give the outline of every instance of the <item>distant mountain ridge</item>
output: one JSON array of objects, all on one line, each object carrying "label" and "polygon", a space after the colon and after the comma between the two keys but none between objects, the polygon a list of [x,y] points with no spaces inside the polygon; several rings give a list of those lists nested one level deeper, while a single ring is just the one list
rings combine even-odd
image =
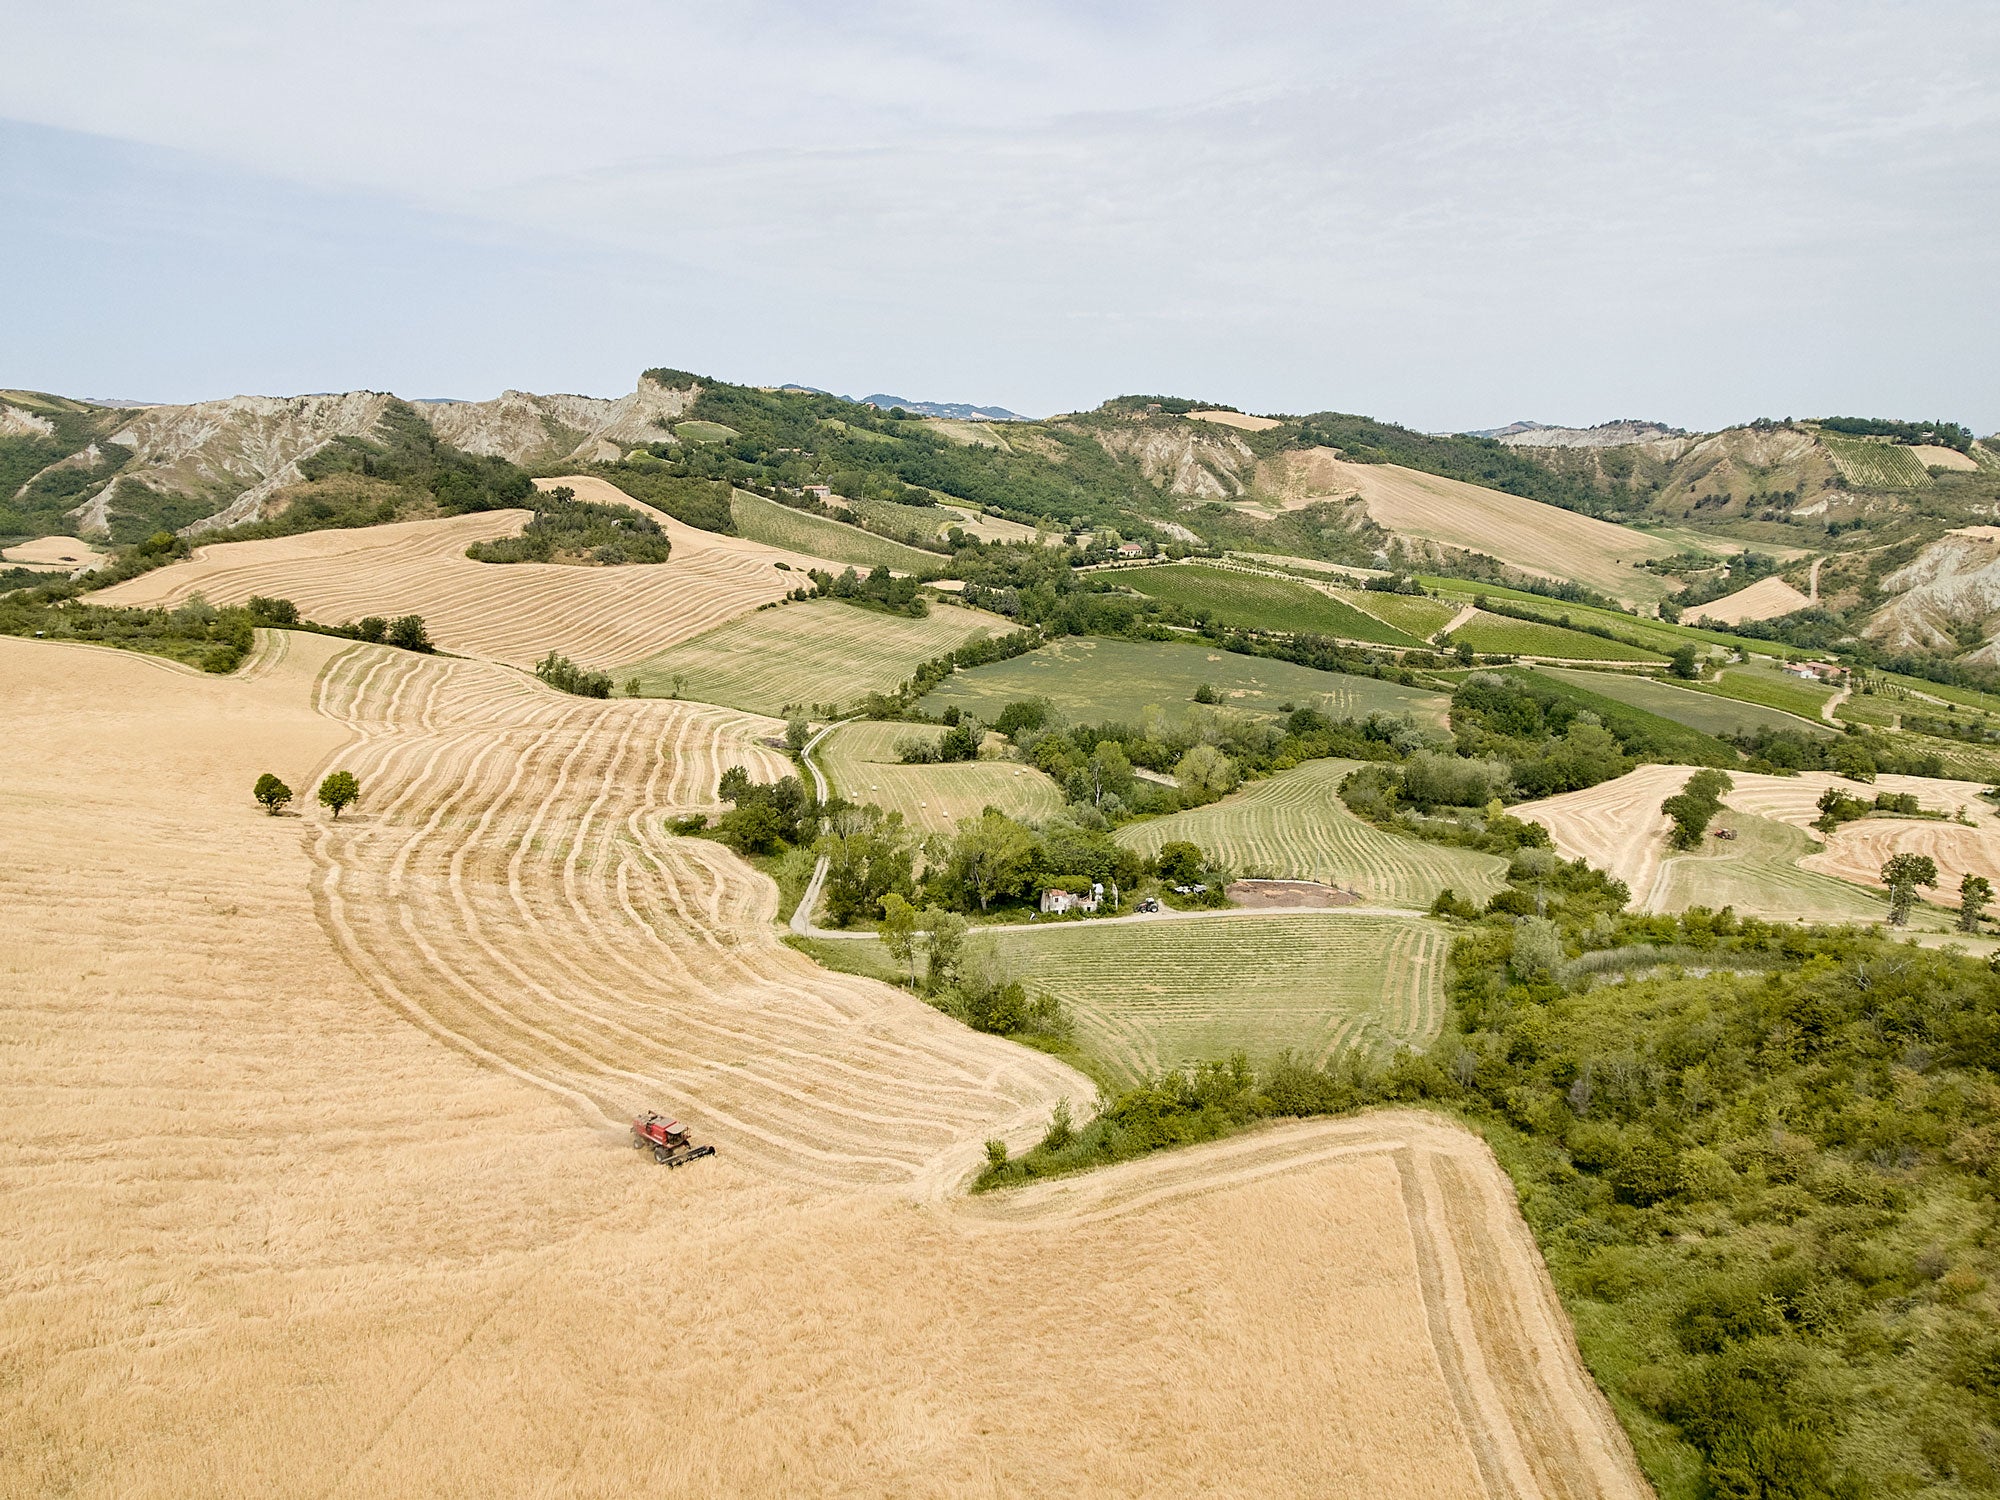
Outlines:
[{"label": "distant mountain ridge", "polygon": [[1523,447],[1611,447],[1688,436],[1685,430],[1642,419],[1620,419],[1587,428],[1553,426],[1531,421],[1518,421],[1499,428],[1469,431],[1464,436],[1494,439],[1510,446]]},{"label": "distant mountain ridge", "polygon": [[917,401],[898,396],[878,393],[859,398],[843,398],[883,410],[899,407],[906,411],[929,417],[978,421],[1027,421],[1032,419],[998,406],[979,406],[963,403]]}]

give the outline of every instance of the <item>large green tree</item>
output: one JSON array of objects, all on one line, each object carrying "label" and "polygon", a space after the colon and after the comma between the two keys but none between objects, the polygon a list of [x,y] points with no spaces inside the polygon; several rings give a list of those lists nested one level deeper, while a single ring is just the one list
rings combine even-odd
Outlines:
[{"label": "large green tree", "polygon": [[351,772],[339,769],[325,777],[318,788],[317,799],[321,805],[331,810],[336,820],[344,809],[358,800],[359,793],[358,782]]},{"label": "large green tree", "polygon": [[265,808],[269,815],[277,816],[292,799],[293,794],[290,788],[273,773],[266,772],[260,775],[253,789],[253,795]]},{"label": "large green tree", "polygon": [[1888,888],[1890,899],[1890,922],[1896,926],[1904,926],[1918,898],[1918,887],[1933,888],[1938,884],[1938,872],[1935,862],[1931,857],[1909,853],[1899,853],[1890,857],[1882,866],[1881,879]]}]

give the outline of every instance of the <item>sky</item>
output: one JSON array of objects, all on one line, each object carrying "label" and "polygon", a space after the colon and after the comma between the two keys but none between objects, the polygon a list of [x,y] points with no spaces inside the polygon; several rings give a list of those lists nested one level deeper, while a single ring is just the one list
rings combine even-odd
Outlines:
[{"label": "sky", "polygon": [[492,0],[177,0],[177,4],[0,1],[0,386],[163,401],[368,387],[415,397],[490,397],[504,388],[618,394],[656,364],[742,381],[992,404],[1039,416],[1137,392],[1197,397],[1260,412],[1355,411],[1435,431],[1641,417],[1699,430],[1768,415],[1934,416],[2000,429],[2000,363],[1992,348],[2000,253],[2000,5],[1978,3],[1616,3],[804,5]]}]

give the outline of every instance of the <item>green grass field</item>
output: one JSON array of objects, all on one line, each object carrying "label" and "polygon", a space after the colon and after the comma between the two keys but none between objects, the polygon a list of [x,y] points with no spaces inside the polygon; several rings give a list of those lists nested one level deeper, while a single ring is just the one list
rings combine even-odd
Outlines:
[{"label": "green grass field", "polygon": [[1776,820],[1726,809],[1715,817],[1714,827],[1736,830],[1736,840],[1706,839],[1701,853],[1669,856],[1661,885],[1661,910],[1677,912],[1698,904],[1713,909],[1731,905],[1740,915],[1779,920],[1829,923],[1880,920],[1887,911],[1885,900],[1838,878],[1798,868],[1797,861],[1820,848],[1804,831]]},{"label": "green grass field", "polygon": [[677,423],[674,429],[675,435],[683,441],[697,443],[723,441],[734,438],[740,435],[736,430],[723,424],[700,420],[690,420]]},{"label": "green grass field", "polygon": [[1339,597],[1352,606],[1381,619],[1395,629],[1411,636],[1427,640],[1446,625],[1458,612],[1461,606],[1456,602],[1416,595],[1340,590]]},{"label": "green grass field", "polygon": [[1417,580],[1449,601],[1469,603],[1482,594],[1494,599],[1504,599],[1553,621],[1567,614],[1574,623],[1602,626],[1664,655],[1683,645],[1741,647],[1767,656],[1782,649],[1769,642],[1754,641],[1709,628],[1684,626],[1650,618],[1642,618],[1587,605],[1568,603],[1504,587],[1467,580],[1422,576]]},{"label": "green grass field", "polygon": [[1318,707],[1336,718],[1407,713],[1428,724],[1444,723],[1446,696],[1370,678],[1323,672],[1291,663],[1191,645],[1069,636],[1014,660],[956,673],[920,704],[931,714],[955,705],[989,722],[1007,702],[1043,696],[1070,722],[1140,722],[1150,706],[1172,717],[1190,712],[1195,690],[1204,683],[1214,686],[1222,706],[1250,713],[1277,714],[1287,705]]},{"label": "green grass field", "polygon": [[1577,660],[1628,661],[1660,661],[1658,653],[1561,627],[1509,618],[1480,611],[1469,621],[1452,632],[1449,640],[1455,645],[1462,641],[1481,654],[1507,654]]},{"label": "green grass field", "polygon": [[1062,793],[1043,772],[1008,761],[980,761],[922,765],[900,765],[894,748],[899,740],[915,737],[934,741],[944,733],[941,727],[898,723],[858,722],[833,731],[815,754],[837,793],[856,803],[870,803],[902,814],[907,825],[922,832],[951,831],[962,818],[976,817],[989,805],[1020,819],[1038,819],[1061,810]]},{"label": "green grass field", "polygon": [[1844,478],[1859,488],[1881,490],[1906,490],[1926,487],[1932,483],[1929,473],[1917,456],[1903,445],[1821,432],[1819,438]]},{"label": "green grass field", "polygon": [[1772,665],[1754,663],[1728,667],[1701,690],[1791,713],[1813,721],[1820,721],[1822,707],[1836,693],[1833,688],[1800,678]]},{"label": "green grass field", "polygon": [[787,706],[834,702],[845,707],[870,692],[894,690],[923,661],[957,648],[978,633],[1005,634],[1011,626],[1004,618],[951,605],[934,605],[928,618],[916,619],[868,610],[836,600],[818,599],[758,610],[612,674],[618,682],[637,675],[646,696],[673,696],[771,714],[781,713]]},{"label": "green grass field", "polygon": [[1286,1049],[1318,1062],[1353,1047],[1384,1055],[1404,1043],[1421,1047],[1436,1035],[1444,1014],[1442,976],[1450,938],[1441,926],[1420,918],[1349,916],[1333,913],[1209,917],[1119,924],[1058,923],[1042,931],[997,933],[1004,954],[1029,990],[1059,997],[1076,1017],[1076,1042],[1115,1087],[1130,1086],[1166,1067],[1245,1051],[1260,1061]]},{"label": "green grass field", "polygon": [[1797,718],[1756,703],[1672,685],[1653,679],[1617,673],[1545,667],[1537,670],[1549,677],[1710,735],[1743,733],[1765,728],[1833,734],[1833,727],[1802,724]]},{"label": "green grass field", "polygon": [[947,558],[877,536],[850,525],[799,511],[739,490],[732,497],[732,513],[738,532],[747,538],[833,562],[848,564],[864,569],[884,564],[893,570],[928,575],[942,571]]},{"label": "green grass field", "polygon": [[1192,610],[1206,609],[1221,624],[1250,629],[1318,634],[1403,646],[1420,646],[1423,641],[1303,582],[1184,563],[1130,570],[1118,575],[1120,582],[1141,593]]},{"label": "green grass field", "polygon": [[1427,908],[1441,888],[1448,886],[1466,898],[1480,902],[1502,887],[1506,862],[1495,856],[1441,846],[1382,831],[1352,815],[1338,797],[1339,783],[1359,762],[1322,759],[1250,784],[1218,803],[1126,826],[1116,833],[1117,842],[1150,856],[1170,840],[1188,840],[1217,855],[1238,874],[1311,879],[1358,890],[1368,904]]}]

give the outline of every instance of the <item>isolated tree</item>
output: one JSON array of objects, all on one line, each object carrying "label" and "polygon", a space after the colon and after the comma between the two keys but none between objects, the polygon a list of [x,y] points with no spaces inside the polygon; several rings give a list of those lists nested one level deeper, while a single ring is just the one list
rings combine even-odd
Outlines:
[{"label": "isolated tree", "polygon": [[929,907],[923,912],[922,927],[927,939],[927,962],[925,989],[934,992],[946,985],[957,973],[969,927],[967,918],[937,907]]},{"label": "isolated tree", "polygon": [[1906,924],[1909,914],[1916,901],[1919,887],[1934,888],[1938,882],[1938,873],[1934,858],[1908,853],[1898,853],[1885,862],[1881,870],[1881,878],[1889,891],[1891,924],[1899,927]]},{"label": "isolated tree", "polygon": [[1193,701],[1200,704],[1211,705],[1218,703],[1218,696],[1216,690],[1211,684],[1202,683],[1194,690]]},{"label": "isolated tree", "polygon": [[321,806],[330,809],[337,820],[346,807],[357,801],[359,793],[358,782],[351,772],[339,769],[325,777],[318,788],[317,799]]},{"label": "isolated tree", "polygon": [[293,794],[290,788],[272,773],[267,772],[260,775],[253,789],[254,798],[264,805],[269,815],[277,816],[292,799]]},{"label": "isolated tree", "polygon": [[1237,784],[1238,774],[1235,762],[1213,746],[1199,743],[1186,752],[1175,766],[1175,779],[1182,789],[1200,796],[1217,797],[1226,793]]},{"label": "isolated tree", "polygon": [[1958,923],[1959,930],[1970,933],[1978,931],[1986,909],[1993,897],[1993,885],[1983,876],[1968,874],[1963,877],[1959,890],[1961,901]]},{"label": "isolated tree", "polygon": [[906,969],[911,984],[915,982],[915,949],[920,917],[918,909],[900,893],[891,891],[881,899],[883,917],[880,929],[881,940],[893,958]]},{"label": "isolated tree", "polygon": [[1035,853],[1035,839],[1027,828],[989,807],[978,819],[962,825],[952,847],[950,873],[975,896],[983,912],[994,896],[1010,893],[1025,878]]},{"label": "isolated tree", "polygon": [[407,650],[418,652],[432,652],[434,648],[422,617],[412,614],[392,620],[386,628],[386,640],[388,644]]},{"label": "isolated tree", "polygon": [[1834,747],[1831,757],[1834,768],[1845,779],[1858,782],[1874,783],[1877,773],[1876,764],[1867,749],[1859,744],[1843,741]]},{"label": "isolated tree", "polygon": [[1669,670],[1675,677],[1687,680],[1697,679],[1700,675],[1700,668],[1696,648],[1691,644],[1684,644],[1669,655]]},{"label": "isolated tree", "polygon": [[626,697],[637,698],[641,696],[641,680],[636,676],[626,678],[623,685]]}]

